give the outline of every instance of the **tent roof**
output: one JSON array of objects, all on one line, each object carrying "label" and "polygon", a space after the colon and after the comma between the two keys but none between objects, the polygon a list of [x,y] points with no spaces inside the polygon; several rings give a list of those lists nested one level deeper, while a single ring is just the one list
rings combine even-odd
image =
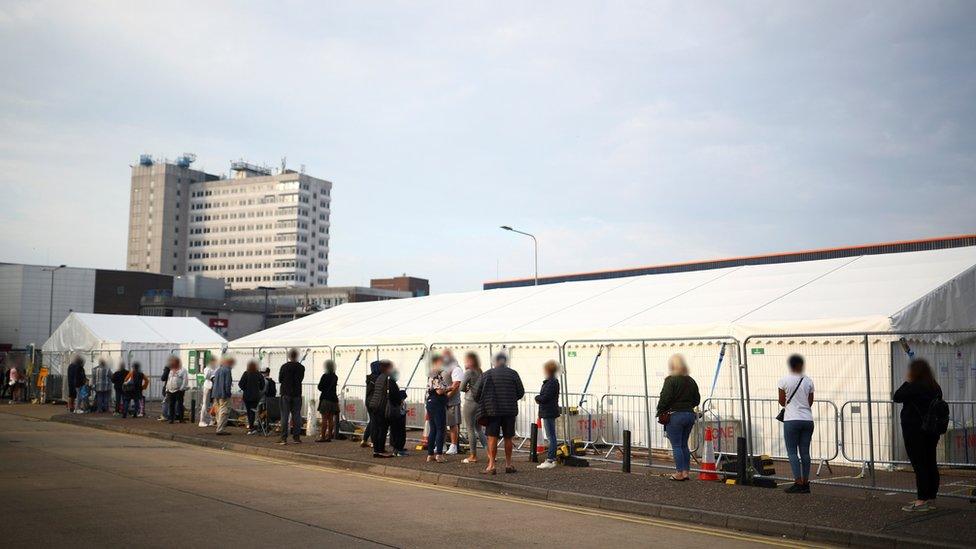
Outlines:
[{"label": "tent roof", "polygon": [[[235,340],[231,345],[256,347],[400,343],[451,343],[493,341],[562,341],[581,338],[700,337],[800,332],[883,331],[912,327],[976,326],[976,290],[968,287],[976,282],[976,246],[949,249],[728,268],[448,294],[400,300],[346,304]],[[946,308],[945,301],[963,302]],[[947,290],[956,285],[964,290]]]},{"label": "tent roof", "polygon": [[95,350],[110,345],[118,345],[125,344],[131,347],[142,344],[147,346],[164,345],[177,346],[190,343],[201,344],[223,344],[225,339],[202,323],[199,319],[191,317],[165,317],[77,313],[71,313],[58,327],[48,340],[44,343],[43,351]]}]

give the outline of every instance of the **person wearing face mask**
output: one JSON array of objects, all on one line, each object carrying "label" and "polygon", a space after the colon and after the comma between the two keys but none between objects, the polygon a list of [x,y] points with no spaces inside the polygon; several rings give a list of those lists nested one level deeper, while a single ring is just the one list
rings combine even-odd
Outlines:
[{"label": "person wearing face mask", "polygon": [[406,391],[399,388],[398,383],[400,371],[395,368],[390,372],[389,393],[389,400],[391,412],[390,425],[390,434],[389,438],[393,451],[393,455],[399,457],[404,457],[408,455],[405,450],[406,440],[406,409],[405,405]]},{"label": "person wearing face mask", "polygon": [[318,410],[322,416],[320,436],[315,442],[330,442],[335,434],[338,424],[339,405],[337,391],[338,377],[335,372],[336,366],[333,360],[329,359],[325,361],[325,373],[321,376],[318,386],[320,397],[318,404]]}]

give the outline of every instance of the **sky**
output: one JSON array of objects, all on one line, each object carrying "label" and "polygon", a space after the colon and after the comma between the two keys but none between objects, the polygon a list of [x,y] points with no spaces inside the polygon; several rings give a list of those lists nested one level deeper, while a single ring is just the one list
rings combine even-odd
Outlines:
[{"label": "sky", "polygon": [[333,182],[329,285],[368,285],[370,278],[406,274],[429,278],[433,293],[479,289],[484,281],[533,275],[532,240],[497,228],[508,224],[538,236],[541,275],[976,232],[976,3],[972,2],[296,2],[0,1],[0,260],[124,269],[130,166],[144,153],[173,158],[186,151],[197,154],[196,168],[224,174],[236,158],[277,166],[285,156],[289,166]]}]

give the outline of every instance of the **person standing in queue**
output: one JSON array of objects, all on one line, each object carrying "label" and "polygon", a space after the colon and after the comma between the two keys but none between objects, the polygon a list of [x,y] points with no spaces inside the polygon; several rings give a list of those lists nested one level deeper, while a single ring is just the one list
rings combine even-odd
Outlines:
[{"label": "person standing in queue", "polygon": [[505,453],[505,473],[516,473],[512,458],[515,424],[518,413],[518,403],[524,396],[524,388],[519,374],[508,366],[508,357],[500,352],[494,359],[494,367],[482,375],[474,390],[474,398],[479,404],[479,421],[483,418],[487,421],[488,455],[488,464],[482,474],[495,475],[496,471],[498,440],[500,436],[504,439]]},{"label": "person standing in queue", "polygon": [[123,390],[123,385],[129,372],[126,368],[124,361],[120,361],[117,370],[112,374],[111,381],[114,388],[114,415],[118,416],[122,414]]},{"label": "person standing in queue", "polygon": [[690,452],[688,441],[697,416],[695,409],[700,404],[700,394],[696,381],[690,376],[688,366],[683,356],[679,354],[671,355],[668,363],[670,375],[665,378],[660,395],[657,410],[658,421],[664,424],[665,433],[670,442],[675,463],[676,472],[668,477],[674,481],[686,481],[690,479]]},{"label": "person standing in queue", "polygon": [[780,379],[778,385],[778,400],[783,409],[783,425],[786,448],[794,479],[794,484],[786,489],[786,493],[810,493],[809,476],[811,465],[810,448],[814,427],[812,408],[814,400],[814,385],[811,379],[804,374],[804,360],[801,355],[795,354],[789,357],[788,362],[789,373]]},{"label": "person standing in queue", "polygon": [[105,360],[100,358],[97,365],[92,372],[94,391],[95,389],[95,412],[104,413],[108,411],[112,385],[111,373]]},{"label": "person standing in queue", "polygon": [[560,393],[560,386],[557,376],[559,365],[555,360],[549,360],[543,365],[545,378],[539,393],[535,398],[538,408],[539,416],[542,421],[548,444],[547,457],[545,461],[537,466],[538,469],[552,469],[556,467],[556,453],[558,443],[556,433],[556,420],[560,415],[559,399]]},{"label": "person standing in queue", "polygon": [[[67,407],[69,412],[73,413],[75,410],[75,403],[77,396],[78,389],[87,382],[84,371],[84,360],[80,355],[75,355],[67,370],[67,378],[68,394]],[[14,375],[13,370],[17,369],[12,364],[11,369],[11,379]]]},{"label": "person standing in queue", "polygon": [[210,356],[203,370],[203,377],[204,381],[201,401],[200,419],[198,423],[198,427],[208,427],[212,426],[214,422],[214,418],[211,414],[211,409],[213,405],[213,379],[217,370],[216,360],[214,356]]},{"label": "person standing in queue", "polygon": [[373,361],[370,365],[370,372],[365,378],[365,397],[364,401],[367,415],[367,423],[363,432],[360,447],[364,448],[371,445],[372,413],[368,405],[372,397],[375,386],[375,381],[380,373],[380,361]]},{"label": "person standing in queue", "polygon": [[133,416],[138,417],[140,410],[140,403],[143,397],[143,391],[149,386],[149,380],[142,371],[140,362],[133,362],[131,369],[123,383],[123,408],[122,417],[127,419],[130,403],[133,405]]},{"label": "person standing in queue", "polygon": [[339,401],[337,393],[338,377],[336,373],[336,363],[331,359],[327,359],[324,365],[325,370],[318,383],[320,394],[318,405],[318,410],[322,417],[320,435],[316,442],[330,442],[334,436],[338,427]]},{"label": "person standing in queue", "polygon": [[400,372],[395,366],[390,373],[389,398],[390,408],[392,417],[389,419],[390,429],[390,443],[392,447],[394,456],[400,457],[404,457],[408,455],[405,449],[406,441],[406,413],[405,402],[407,394],[405,390],[400,389],[398,385],[399,376]]},{"label": "person standing in queue", "polygon": [[480,442],[483,448],[487,448],[487,440],[482,426],[478,424],[477,417],[478,404],[473,398],[473,390],[482,374],[478,354],[469,351],[465,356],[465,376],[460,390],[465,394],[462,406],[462,414],[469,443],[469,454],[461,463],[469,464],[477,462],[477,447]]},{"label": "person standing in queue", "polygon": [[[937,463],[937,448],[942,429],[933,429],[933,420],[941,419],[936,417],[948,411],[946,406],[941,412],[936,409],[945,405],[942,401],[943,393],[933,374],[931,366],[923,359],[913,359],[909,365],[904,383],[894,392],[893,401],[903,405],[900,415],[900,419],[906,452],[916,476],[917,499],[902,508],[906,512],[922,512],[934,510],[932,502],[936,499],[940,483],[940,475]],[[944,414],[943,423],[948,419],[948,415]]]},{"label": "person standing in queue", "polygon": [[226,430],[230,412],[230,404],[232,393],[232,370],[235,364],[235,359],[229,356],[225,356],[221,361],[220,366],[214,374],[213,379],[212,397],[216,404],[216,435],[226,436],[232,434]]},{"label": "person standing in queue", "polygon": [[448,385],[445,381],[443,367],[444,361],[442,355],[434,354],[431,360],[431,369],[427,381],[425,407],[428,418],[427,457],[426,462],[443,462],[444,439],[445,435],[447,406],[447,391]]},{"label": "person standing in queue", "polygon": [[247,364],[246,369],[239,380],[238,385],[242,392],[242,399],[245,406],[247,421],[247,435],[252,435],[256,433],[255,421],[257,410],[265,389],[265,381],[264,377],[258,370],[258,364],[256,360],[250,360]]},{"label": "person standing in queue", "polygon": [[382,359],[378,364],[379,373],[376,377],[371,397],[367,403],[367,407],[371,413],[371,428],[370,433],[372,442],[374,458],[389,458],[394,456],[386,452],[386,440],[389,429],[389,420],[391,416],[391,403],[390,399],[392,362]]},{"label": "person standing in queue", "polygon": [[446,393],[447,399],[446,422],[450,444],[444,455],[456,455],[459,450],[460,426],[462,422],[462,401],[460,389],[464,378],[464,371],[458,363],[450,349],[445,349],[443,354],[444,362],[444,372],[446,380],[449,385]]},{"label": "person standing in queue", "polygon": [[289,431],[289,417],[291,420],[291,431],[293,442],[297,444],[301,442],[302,418],[301,414],[302,400],[302,384],[305,373],[305,368],[298,360],[298,350],[293,348],[288,351],[288,362],[282,365],[279,371],[281,427],[281,437],[277,444],[283,445],[287,443],[287,438]]},{"label": "person standing in queue", "polygon": [[167,414],[166,415],[170,424],[178,420],[180,424],[184,422],[184,396],[187,389],[189,381],[187,372],[182,367],[180,359],[172,355],[168,361],[167,368],[170,372],[164,385]]}]

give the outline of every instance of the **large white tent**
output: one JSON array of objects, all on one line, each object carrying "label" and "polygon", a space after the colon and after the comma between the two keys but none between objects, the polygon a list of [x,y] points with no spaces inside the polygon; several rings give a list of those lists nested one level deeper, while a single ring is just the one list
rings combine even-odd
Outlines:
[{"label": "large white tent", "polygon": [[[273,368],[283,360],[278,354],[286,347],[311,348],[311,374],[306,382],[317,379],[324,356],[335,356],[344,384],[358,388],[370,360],[389,358],[408,371],[409,386],[421,386],[424,375],[413,375],[426,349],[451,346],[457,351],[474,350],[484,358],[504,347],[530,388],[539,381],[538,367],[545,358],[563,358],[571,399],[602,410],[616,409],[612,422],[619,428],[621,414],[642,415],[646,363],[648,393],[653,397],[660,388],[669,354],[684,353],[705,396],[713,397],[712,406],[726,416],[740,413],[735,399],[741,392],[737,366],[746,359],[754,409],[753,428],[769,453],[779,454],[775,388],[789,353],[803,352],[816,383],[823,421],[818,428],[820,457],[858,460],[865,449],[851,441],[864,437],[866,421],[851,423],[842,435],[841,414],[862,413],[870,378],[872,400],[886,401],[907,362],[897,343],[901,332],[976,328],[976,246],[946,249],[739,267],[448,294],[403,300],[346,304],[232,341],[230,348],[263,356]],[[971,337],[918,334],[907,338],[930,356],[949,398],[974,399],[976,390],[976,360]],[[891,427],[896,412],[890,403],[874,410],[876,455],[895,456],[897,445]],[[630,425],[639,444],[659,437],[649,429]],[[723,343],[732,343],[718,368]],[[838,450],[846,433],[847,446]]]},{"label": "large white tent", "polygon": [[[42,349],[45,362],[55,374],[62,373],[72,354],[79,354],[87,359],[86,370],[90,371],[93,362],[99,359],[106,359],[113,366],[120,360],[130,363],[136,361],[142,365],[144,372],[153,377],[160,373],[169,354],[181,354],[184,350],[192,348],[217,348],[226,343],[225,339],[196,318],[122,315],[79,313],[70,313],[43,345]],[[158,387],[152,386],[149,397],[158,396]]]}]

